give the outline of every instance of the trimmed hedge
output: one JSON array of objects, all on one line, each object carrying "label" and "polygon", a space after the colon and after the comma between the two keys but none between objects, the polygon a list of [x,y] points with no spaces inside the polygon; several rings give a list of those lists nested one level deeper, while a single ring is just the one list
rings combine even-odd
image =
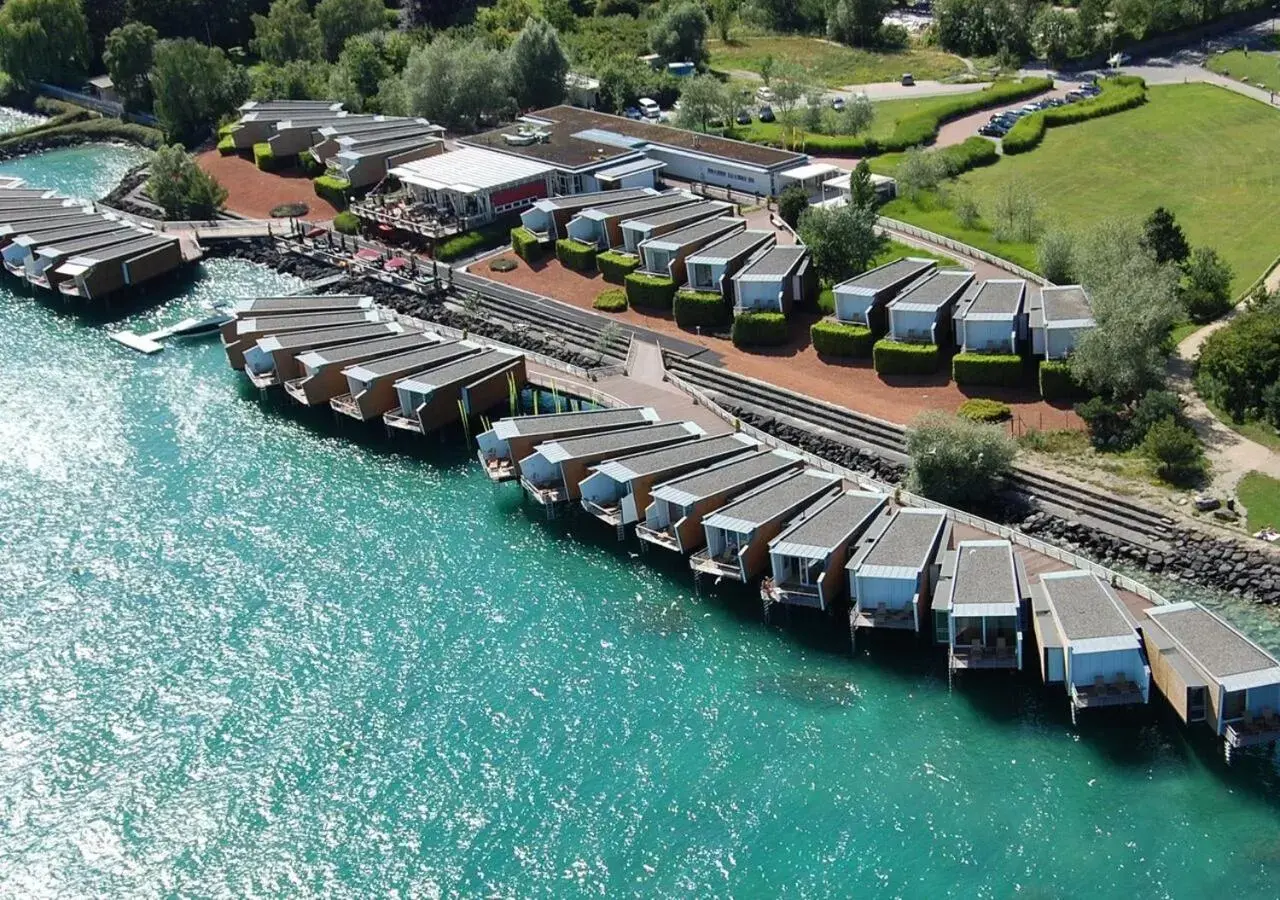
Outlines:
[{"label": "trimmed hedge", "polygon": [[594,308],[606,312],[624,312],[627,308],[627,299],[625,290],[615,288],[601,292],[593,303]]},{"label": "trimmed hedge", "polygon": [[625,278],[639,267],[639,258],[610,250],[598,253],[596,259],[596,265],[606,282],[621,285],[625,283]]},{"label": "trimmed hedge", "polygon": [[886,338],[876,342],[873,349],[873,363],[875,371],[881,375],[923,375],[932,374],[938,370],[939,356],[938,346],[931,344],[914,344],[899,342]]},{"label": "trimmed hedge", "polygon": [[689,328],[700,326],[723,326],[731,323],[731,310],[719,293],[690,290],[681,290],[676,295],[673,307],[675,321],[679,326]]},{"label": "trimmed hedge", "polygon": [[985,398],[973,398],[963,402],[957,410],[957,415],[971,421],[985,423],[993,423],[1003,421],[1012,417],[1012,411],[1009,405],[1005,403]]},{"label": "trimmed hedge", "polygon": [[672,309],[677,286],[672,278],[633,272],[625,276],[625,288],[627,299],[631,307],[667,311]]},{"label": "trimmed hedge", "polygon": [[1146,100],[1146,85],[1142,78],[1135,76],[1114,76],[1103,81],[1101,93],[1097,97],[1058,107],[1053,107],[1024,117],[1018,121],[1001,141],[1004,155],[1014,155],[1034,149],[1042,140],[1047,129],[1076,123],[1120,112],[1143,104]]},{"label": "trimmed hedge", "polygon": [[338,209],[343,211],[348,206],[347,193],[351,187],[350,182],[344,179],[328,175],[324,175],[314,179],[313,184],[315,193]]},{"label": "trimmed hedge", "polygon": [[864,326],[824,320],[813,325],[811,329],[811,341],[817,353],[823,356],[865,358],[871,356],[874,340],[873,335],[870,329]]},{"label": "trimmed hedge", "polygon": [[358,234],[360,227],[360,221],[358,217],[352,213],[344,211],[336,215],[333,221],[335,230],[341,233],[351,235]]},{"label": "trimmed hedge", "polygon": [[512,250],[524,261],[531,264],[539,261],[546,256],[547,249],[533,232],[521,226],[512,229],[510,233]]},{"label": "trimmed hedge", "polygon": [[236,154],[236,149],[233,136],[228,134],[218,140],[216,148],[221,156],[226,156]]},{"label": "trimmed hedge", "polygon": [[255,164],[257,168],[265,172],[272,172],[276,171],[281,167],[280,162],[276,158],[268,143],[263,142],[253,144],[253,155]]},{"label": "trimmed hedge", "polygon": [[1024,365],[1021,356],[1009,354],[987,354],[970,352],[958,354],[953,358],[952,371],[953,380],[959,385],[971,385],[1013,387],[1018,386],[1023,380]]},{"label": "trimmed hedge", "polygon": [[317,160],[309,151],[305,151],[297,155],[297,167],[301,171],[308,177],[312,178],[320,176],[324,174],[326,170],[325,165]]},{"label": "trimmed hedge", "polygon": [[1041,396],[1047,400],[1068,400],[1083,397],[1086,393],[1071,375],[1068,364],[1063,361],[1045,360],[1040,363],[1038,377]]},{"label": "trimmed hedge", "polygon": [[563,266],[569,269],[580,272],[593,272],[596,266],[597,248],[593,245],[567,238],[557,239],[555,247],[556,256]]},{"label": "trimmed hedge", "polygon": [[781,313],[769,312],[741,313],[734,318],[731,334],[732,342],[740,348],[779,346],[787,343],[789,331],[785,316]]},{"label": "trimmed hedge", "polygon": [[966,139],[962,143],[937,150],[937,155],[949,178],[977,168],[993,164],[999,161],[1000,155],[994,143],[981,137],[974,136]]},{"label": "trimmed hedge", "polygon": [[509,237],[511,227],[510,221],[492,223],[478,229],[454,236],[438,244],[435,249],[434,258],[442,262],[448,262],[503,245]]}]

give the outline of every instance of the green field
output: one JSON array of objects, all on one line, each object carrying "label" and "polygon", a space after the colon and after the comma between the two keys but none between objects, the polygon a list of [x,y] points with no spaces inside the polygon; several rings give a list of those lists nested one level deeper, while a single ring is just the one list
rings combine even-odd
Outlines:
[{"label": "green field", "polygon": [[[877,101],[873,104],[876,114],[871,126],[865,135],[880,140],[886,140],[891,137],[900,120],[916,114],[942,108],[955,101],[954,95],[926,98]],[[753,121],[752,125],[734,128],[734,136],[740,139],[758,143],[780,144],[782,140],[782,127],[778,122],[768,123]],[[838,115],[829,109],[824,115],[825,120],[833,124]],[[758,105],[753,101],[747,105],[754,118],[758,111]]]},{"label": "green field", "polygon": [[1248,511],[1248,528],[1251,533],[1268,526],[1275,528],[1280,527],[1280,481],[1255,471],[1246,475],[1240,482],[1237,488],[1238,498]]},{"label": "green field", "polygon": [[[983,206],[1001,185],[1013,179],[1037,197],[1042,223],[1081,230],[1104,217],[1143,218],[1161,204],[1173,211],[1192,245],[1214,246],[1235,269],[1233,291],[1242,292],[1273,260],[1280,245],[1280,222],[1275,202],[1280,185],[1276,148],[1280,146],[1280,112],[1268,111],[1257,102],[1210,84],[1151,86],[1148,104],[1119,114],[1050,130],[1039,148],[963,175],[959,180]],[[1034,247],[998,243],[985,228],[962,229],[951,211],[929,196],[919,205],[900,199],[886,205],[885,214],[961,240],[1033,269]]]},{"label": "green field", "polygon": [[911,49],[895,52],[857,50],[817,38],[770,36],[743,36],[729,43],[713,40],[707,42],[711,69],[724,72],[743,71],[758,73],[761,62],[770,54],[778,64],[795,63],[805,69],[816,83],[829,87],[899,80],[903,73],[910,72],[918,80],[936,80],[960,74],[967,69],[957,56],[933,49]]},{"label": "green field", "polygon": [[1270,91],[1280,91],[1280,53],[1273,52],[1280,49],[1280,40],[1273,34],[1270,39],[1272,52],[1236,50],[1215,54],[1207,61],[1206,66],[1214,72],[1261,86]]}]

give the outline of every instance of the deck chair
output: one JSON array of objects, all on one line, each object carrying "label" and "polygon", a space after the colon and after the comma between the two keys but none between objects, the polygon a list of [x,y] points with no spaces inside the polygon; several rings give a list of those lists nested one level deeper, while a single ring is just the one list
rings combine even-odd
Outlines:
[{"label": "deck chair", "polygon": [[1126,673],[1122,672],[1117,672],[1113,683],[1110,689],[1116,694],[1123,694],[1127,691],[1128,685],[1128,677]]},{"label": "deck chair", "polygon": [[1092,693],[1096,696],[1105,696],[1108,689],[1103,675],[1095,675],[1094,680]]}]

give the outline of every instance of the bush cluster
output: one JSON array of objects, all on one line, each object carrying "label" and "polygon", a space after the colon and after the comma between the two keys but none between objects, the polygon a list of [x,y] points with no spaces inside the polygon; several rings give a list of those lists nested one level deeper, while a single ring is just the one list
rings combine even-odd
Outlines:
[{"label": "bush cluster", "polygon": [[219,138],[216,147],[220,155],[225,156],[236,154],[236,149],[233,136],[227,135]]},{"label": "bush cluster", "polygon": [[1022,358],[1018,355],[1002,354],[961,353],[953,357],[952,370],[953,381],[961,385],[1015,387],[1023,381],[1024,366]]},{"label": "bush cluster", "polygon": [[874,340],[871,330],[861,325],[842,323],[823,319],[811,327],[811,341],[817,353],[823,356],[859,358],[865,358],[871,356]]},{"label": "bush cluster", "polygon": [[540,261],[546,254],[547,249],[533,232],[521,226],[512,229],[510,233],[512,250],[524,261],[531,264]]},{"label": "bush cluster", "polygon": [[258,169],[265,172],[273,172],[278,170],[281,166],[280,161],[277,160],[269,144],[265,142],[262,142],[253,144],[253,155],[255,164]]},{"label": "bush cluster", "polygon": [[626,296],[630,307],[664,311],[671,311],[676,290],[674,280],[669,277],[656,276],[637,272],[632,272],[625,277]]},{"label": "bush cluster", "polygon": [[1207,338],[1201,350],[1197,368],[1197,385],[1202,395],[1221,408],[1236,422],[1262,418],[1280,429],[1280,394],[1275,386],[1280,382],[1280,302],[1273,298],[1257,308],[1246,311]]},{"label": "bush cluster", "polygon": [[344,179],[328,175],[324,175],[314,179],[313,184],[316,195],[328,202],[336,208],[342,210],[348,206],[347,194],[351,187],[350,182]]},{"label": "bush cluster", "polygon": [[1152,426],[1170,416],[1182,423],[1182,402],[1174,392],[1152,389],[1132,404],[1123,404],[1096,397],[1075,405],[1075,411],[1086,424],[1092,445],[1101,450],[1128,450],[1141,444]]},{"label": "bush cluster", "polygon": [[626,293],[623,289],[615,288],[601,292],[593,303],[594,308],[606,312],[621,312],[627,309],[627,300]]},{"label": "bush cluster", "polygon": [[354,235],[359,233],[360,229],[360,220],[356,215],[350,212],[344,211],[336,215],[333,220],[335,230],[343,234]]},{"label": "bush cluster", "polygon": [[735,346],[742,348],[778,346],[785,344],[788,339],[788,328],[785,316],[781,313],[769,312],[753,312],[738,314],[734,319],[730,335]]},{"label": "bush cluster", "polygon": [[1041,396],[1047,400],[1069,400],[1079,398],[1086,393],[1072,376],[1068,365],[1065,361],[1045,360],[1039,364],[1038,379]]},{"label": "bush cluster", "polygon": [[626,277],[637,269],[639,265],[639,258],[611,250],[598,253],[596,263],[598,268],[606,282],[622,285],[625,281]]},{"label": "bush cluster", "polygon": [[985,423],[995,423],[1009,419],[1012,415],[1012,411],[1008,404],[990,399],[984,398],[973,398],[963,402],[957,410],[957,415],[971,421]]},{"label": "bush cluster", "polygon": [[307,178],[314,178],[323,175],[326,170],[325,165],[317,160],[310,152],[305,151],[297,155],[297,167]]},{"label": "bush cluster", "polygon": [[1173,485],[1188,486],[1195,485],[1203,480],[1208,471],[1201,443],[1193,430],[1169,416],[1154,424],[1147,433],[1142,444],[1143,454],[1154,464],[1157,476]]},{"label": "bush cluster", "polygon": [[442,242],[436,246],[434,258],[442,262],[448,262],[475,254],[487,249],[495,248],[505,243],[510,233],[510,221],[499,221],[469,232],[457,235]]},{"label": "bush cluster", "polygon": [[682,290],[676,293],[673,308],[674,316],[677,324],[682,327],[689,328],[701,326],[708,327],[716,327],[728,325],[732,317],[731,310],[719,293],[690,290]]},{"label": "bush cluster", "polygon": [[937,154],[942,166],[948,177],[953,177],[976,168],[994,164],[999,161],[1000,155],[994,143],[981,137],[974,136],[967,139],[959,144],[937,150]]},{"label": "bush cluster", "polygon": [[1024,117],[1015,124],[1001,141],[1004,155],[1013,155],[1031,150],[1041,142],[1047,129],[1076,123],[1108,115],[1139,106],[1146,101],[1146,86],[1144,80],[1136,76],[1114,76],[1103,81],[1101,94],[1094,98],[1059,107],[1053,107]]},{"label": "bush cluster", "polygon": [[556,257],[565,268],[580,272],[591,272],[595,270],[596,264],[597,249],[594,245],[567,238],[557,239],[555,246]]},{"label": "bush cluster", "polygon": [[934,410],[920,414],[907,432],[906,442],[910,463],[907,484],[909,489],[936,501],[956,506],[981,509],[991,503],[1011,469],[1017,451],[1013,440],[1005,429],[975,422]]},{"label": "bush cluster", "polygon": [[876,342],[873,349],[873,363],[875,371],[881,375],[927,375],[937,371],[939,363],[938,346],[931,344],[914,344],[895,341],[885,338]]}]

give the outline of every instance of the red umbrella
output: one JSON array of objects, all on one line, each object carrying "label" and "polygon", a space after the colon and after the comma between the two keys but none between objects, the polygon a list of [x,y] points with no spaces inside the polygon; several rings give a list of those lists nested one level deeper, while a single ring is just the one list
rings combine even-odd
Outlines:
[{"label": "red umbrella", "polygon": [[381,224],[377,226],[379,232],[385,234],[391,234],[394,232],[394,228],[385,224]]},{"label": "red umbrella", "polygon": [[376,261],[381,258],[379,253],[373,250],[365,248],[358,251],[355,255],[357,259],[364,261]]},{"label": "red umbrella", "polygon": [[328,233],[326,229],[318,227],[313,227],[306,234],[307,238],[313,239],[321,237]]},{"label": "red umbrella", "polygon": [[397,256],[390,259],[385,263],[385,268],[389,270],[398,270],[408,265],[409,261],[402,257]]}]

